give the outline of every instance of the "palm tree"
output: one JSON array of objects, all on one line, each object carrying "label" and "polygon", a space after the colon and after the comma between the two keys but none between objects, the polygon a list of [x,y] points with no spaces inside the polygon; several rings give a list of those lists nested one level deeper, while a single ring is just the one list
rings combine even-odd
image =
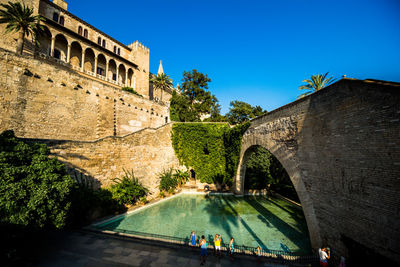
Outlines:
[{"label": "palm tree", "polygon": [[159,74],[151,79],[152,84],[153,82],[154,87],[161,90],[161,99],[160,99],[162,102],[162,92],[167,89],[172,87],[172,81],[169,76],[163,73],[159,73]]},{"label": "palm tree", "polygon": [[45,29],[39,23],[45,19],[39,15],[33,15],[33,8],[30,8],[19,2],[8,2],[8,4],[0,4],[4,9],[0,9],[0,23],[7,23],[5,33],[18,32],[19,34],[17,44],[16,53],[22,54],[24,46],[24,41],[25,37],[31,35],[33,40],[37,41],[37,36]]},{"label": "palm tree", "polygon": [[309,90],[309,91],[298,96],[298,98],[301,98],[306,96],[327,86],[331,84],[331,83],[336,80],[331,77],[327,78],[327,76],[329,72],[328,72],[324,74],[311,75],[311,80],[307,79],[301,81],[307,83],[307,84],[299,86],[299,90]]}]

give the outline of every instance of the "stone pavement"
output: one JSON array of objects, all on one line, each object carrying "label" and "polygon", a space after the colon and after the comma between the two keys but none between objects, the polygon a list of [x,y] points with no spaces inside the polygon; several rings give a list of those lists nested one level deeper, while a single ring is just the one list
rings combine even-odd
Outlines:
[{"label": "stone pavement", "polygon": [[[54,237],[47,242],[47,247],[42,249],[37,256],[41,259],[34,266],[55,266],[59,267],[76,266],[94,266],[98,267],[107,266],[141,266],[145,267],[176,266],[200,266],[199,248],[180,247],[172,245],[156,244],[151,241],[132,239],[125,239],[118,237],[88,232],[67,232]],[[237,256],[233,262],[225,255],[219,260],[209,252],[205,266],[272,266],[276,267],[289,266],[270,262],[263,261],[258,264],[255,258],[246,256]]]}]

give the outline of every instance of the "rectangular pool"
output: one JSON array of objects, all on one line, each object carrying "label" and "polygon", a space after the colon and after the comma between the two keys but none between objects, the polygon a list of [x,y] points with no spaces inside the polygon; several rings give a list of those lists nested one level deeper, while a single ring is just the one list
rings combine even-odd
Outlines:
[{"label": "rectangular pool", "polygon": [[169,199],[122,216],[94,225],[93,227],[99,230],[106,230],[125,233],[131,231],[184,238],[188,239],[193,229],[198,237],[203,235],[211,241],[216,233],[221,234],[224,242],[228,243],[233,236],[236,244],[255,247],[259,245],[265,250],[277,250],[295,253],[299,255],[308,255],[312,252],[306,222],[301,208],[278,198],[252,197],[240,197],[230,196],[181,194]]}]

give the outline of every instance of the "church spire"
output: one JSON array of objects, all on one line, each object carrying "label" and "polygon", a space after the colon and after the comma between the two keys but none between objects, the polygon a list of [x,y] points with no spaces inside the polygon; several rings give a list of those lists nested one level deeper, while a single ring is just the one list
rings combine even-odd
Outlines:
[{"label": "church spire", "polygon": [[161,59],[160,62],[157,75],[163,74],[164,73]]}]

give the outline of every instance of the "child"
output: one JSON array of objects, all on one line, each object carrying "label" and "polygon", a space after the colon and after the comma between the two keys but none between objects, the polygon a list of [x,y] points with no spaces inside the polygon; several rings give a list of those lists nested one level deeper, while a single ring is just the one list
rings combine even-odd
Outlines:
[{"label": "child", "polygon": [[194,231],[192,231],[191,236],[191,244],[189,245],[193,246],[196,246],[196,236]]},{"label": "child", "polygon": [[230,257],[231,260],[234,260],[233,256],[234,250],[234,239],[232,236],[231,239],[229,243],[229,247]]}]

